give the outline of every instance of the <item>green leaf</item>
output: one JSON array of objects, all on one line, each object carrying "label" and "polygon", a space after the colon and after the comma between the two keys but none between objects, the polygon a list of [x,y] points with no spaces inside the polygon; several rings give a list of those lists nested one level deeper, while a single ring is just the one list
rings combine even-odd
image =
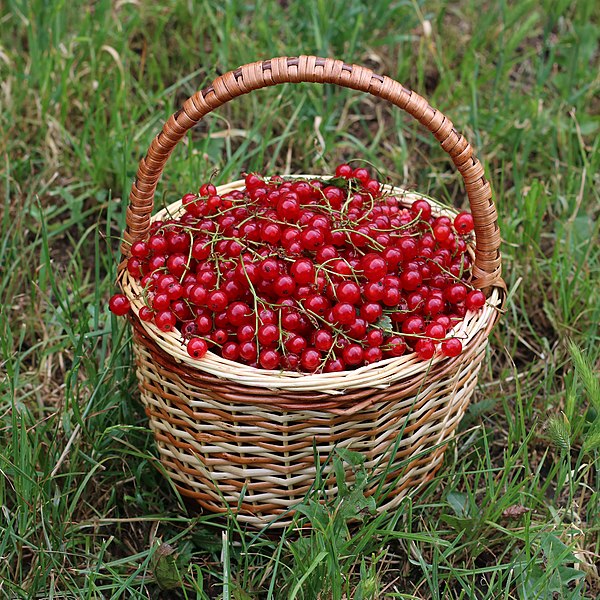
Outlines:
[{"label": "green leaf", "polygon": [[347,490],[346,485],[346,475],[343,462],[339,457],[334,457],[333,465],[336,481],[338,488],[338,494],[342,496],[346,494]]},{"label": "green leaf", "polygon": [[335,186],[341,189],[346,189],[346,190],[350,188],[350,181],[343,177],[334,177],[330,179],[324,180],[323,179],[323,183],[331,186]]},{"label": "green leaf", "polygon": [[450,506],[455,513],[459,518],[463,518],[470,517],[470,506],[468,496],[466,493],[458,492],[450,492],[447,496],[447,501]]},{"label": "green leaf", "polygon": [[181,586],[181,578],[177,566],[175,549],[167,543],[161,543],[154,555],[154,565],[153,572],[156,580],[160,588],[164,590],[170,590]]},{"label": "green leaf", "polygon": [[314,559],[306,571],[303,575],[297,582],[290,594],[289,599],[294,600],[298,594],[304,582],[310,575],[319,565],[327,555],[327,551],[321,551]]},{"label": "green leaf", "polygon": [[487,398],[477,402],[469,404],[468,411],[469,415],[475,418],[492,411],[495,407],[498,402],[496,398]]},{"label": "green leaf", "polygon": [[233,600],[254,600],[255,596],[251,595],[239,586],[238,584],[234,583],[231,592],[231,596]]},{"label": "green leaf", "polygon": [[362,488],[353,488],[346,496],[342,498],[339,505],[340,507],[340,515],[344,520],[357,519],[361,520],[363,517],[363,513],[373,513],[376,509],[376,504],[374,499],[372,496],[368,497],[365,496]]},{"label": "green leaf", "polygon": [[463,518],[457,517],[450,515],[442,514],[439,518],[453,529],[454,531],[459,532],[470,530],[472,530],[475,524],[474,519],[470,518]]},{"label": "green leaf", "polygon": [[563,543],[557,536],[551,533],[542,533],[540,537],[540,546],[545,555],[550,562],[564,561],[568,560],[569,561],[574,562],[575,558],[568,546]]},{"label": "green leaf", "polygon": [[393,325],[391,319],[389,315],[384,314],[375,324],[375,327],[381,329],[385,332],[392,333],[393,331]]},{"label": "green leaf", "polygon": [[323,530],[325,530],[329,521],[329,517],[326,508],[318,502],[314,501],[308,501],[310,502],[300,504],[295,507],[295,509],[298,513],[302,514],[308,518],[313,528]]},{"label": "green leaf", "polygon": [[365,460],[365,457],[362,453],[350,450],[346,448],[340,447],[336,447],[335,451],[338,456],[345,462],[353,467],[357,467],[364,464]]}]

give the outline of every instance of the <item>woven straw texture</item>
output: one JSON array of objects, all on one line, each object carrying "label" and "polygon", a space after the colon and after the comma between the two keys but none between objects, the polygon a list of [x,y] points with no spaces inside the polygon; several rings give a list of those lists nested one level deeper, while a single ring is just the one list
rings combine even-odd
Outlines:
[{"label": "woven straw texture", "polygon": [[[257,528],[269,523],[279,527],[289,523],[294,507],[313,486],[317,469],[322,469],[328,497],[338,493],[328,459],[336,446],[362,452],[370,475],[369,495],[377,493],[380,511],[395,507],[405,494],[433,478],[442,461],[443,453],[469,403],[486,348],[488,335],[496,320],[504,294],[500,271],[499,234],[495,209],[480,163],[473,157],[471,147],[442,114],[395,81],[374,74],[369,70],[330,59],[285,57],[247,65],[224,75],[186,101],[182,110],[169,119],[141,162],[131,194],[122,249],[126,257],[131,243],[148,235],[156,185],[168,157],[185,132],[210,110],[245,92],[277,83],[307,81],[328,82],[359,89],[387,99],[406,110],[430,129],[449,153],[464,180],[475,223],[476,245],[472,250],[475,261],[472,284],[487,291],[487,305],[476,314],[468,313],[454,333],[463,340],[464,352],[452,360],[437,355],[430,363],[418,360],[414,354],[386,360],[348,372],[310,375],[257,369],[231,362],[210,352],[200,361],[189,358],[178,332],[165,333],[136,316],[142,305],[140,285],[129,276],[123,260],[119,270],[119,284],[132,303],[133,345],[141,394],[165,470],[182,494],[195,499],[205,510],[216,512],[234,511],[239,520]],[[182,206],[178,201],[154,217],[177,215]],[[408,206],[420,195],[394,188]],[[242,181],[219,187],[219,193],[244,186]]]}]

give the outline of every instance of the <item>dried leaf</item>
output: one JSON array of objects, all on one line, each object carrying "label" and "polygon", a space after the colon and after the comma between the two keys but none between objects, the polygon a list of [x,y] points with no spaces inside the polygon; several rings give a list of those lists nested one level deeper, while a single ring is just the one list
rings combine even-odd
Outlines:
[{"label": "dried leaf", "polygon": [[501,513],[504,518],[510,518],[515,519],[520,517],[524,514],[531,511],[530,509],[520,504],[510,506]]}]

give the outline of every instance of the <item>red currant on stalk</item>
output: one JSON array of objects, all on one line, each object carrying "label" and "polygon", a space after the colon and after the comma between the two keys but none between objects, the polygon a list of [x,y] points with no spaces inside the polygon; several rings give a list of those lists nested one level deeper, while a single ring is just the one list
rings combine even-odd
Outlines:
[{"label": "red currant on stalk", "polygon": [[250,324],[246,324],[241,326],[237,330],[237,337],[240,342],[246,342],[252,340],[256,334],[255,326]]},{"label": "red currant on stalk", "polygon": [[256,344],[250,341],[240,343],[239,350],[240,357],[248,363],[255,361],[257,357],[257,349]]},{"label": "red currant on stalk", "polygon": [[356,312],[354,306],[348,303],[338,302],[333,308],[333,317],[337,323],[345,325],[350,325],[355,322],[357,317]]},{"label": "red currant on stalk", "polygon": [[467,295],[467,289],[465,285],[461,283],[457,283],[447,287],[444,292],[445,299],[452,304],[457,304],[465,300]]},{"label": "red currant on stalk", "polygon": [[391,356],[396,357],[402,356],[406,352],[407,346],[403,339],[399,336],[392,336],[386,340],[387,351]]},{"label": "red currant on stalk", "polygon": [[302,246],[305,250],[310,250],[314,251],[325,242],[325,235],[321,229],[313,228],[306,228],[302,233],[300,237],[300,242]]},{"label": "red currant on stalk", "polygon": [[213,322],[211,318],[207,315],[200,315],[195,320],[197,332],[200,334],[209,334],[213,327]]},{"label": "red currant on stalk", "polygon": [[347,164],[341,164],[336,167],[335,172],[335,176],[338,177],[342,177],[348,179],[353,175],[353,170],[351,166]]},{"label": "red currant on stalk", "polygon": [[[294,354],[301,354],[302,351],[307,348],[308,344],[305,338],[300,335],[290,334],[284,344],[287,351]],[[317,348],[318,350],[322,350],[322,348]],[[278,334],[279,336],[279,332],[277,329]]]},{"label": "red currant on stalk", "polygon": [[374,179],[370,179],[364,183],[364,190],[368,193],[375,197],[379,196],[380,190],[380,185],[378,181]]},{"label": "red currant on stalk", "polygon": [[342,354],[344,362],[349,365],[357,365],[363,362],[364,358],[364,352],[362,348],[359,344],[351,343],[343,349]]},{"label": "red currant on stalk", "polygon": [[168,243],[166,239],[163,235],[152,235],[148,242],[148,246],[150,250],[155,255],[163,255],[167,252],[168,248]]},{"label": "red currant on stalk", "polygon": [[150,272],[156,272],[159,270],[164,268],[166,264],[166,259],[165,255],[158,254],[149,259],[148,266]]},{"label": "red currant on stalk", "polygon": [[[163,331],[179,330],[192,356],[201,355],[210,344],[224,359],[243,362],[254,368],[335,372],[403,355],[411,347],[423,361],[432,358],[438,343],[444,356],[454,356],[462,350],[461,340],[444,338],[453,325],[485,304],[484,294],[467,286],[473,265],[468,250],[473,223],[470,213],[461,213],[455,217],[436,216],[436,209],[423,197],[406,207],[362,166],[354,168],[344,163],[337,166],[334,179],[327,181],[245,175],[245,187],[218,195],[215,186],[205,182],[196,194],[185,194],[180,215],[151,223],[148,239],[132,243],[127,265],[128,276],[140,282],[144,304],[139,312],[140,320],[152,322]],[[117,295],[108,303],[114,314],[126,314],[131,307],[124,295]]]},{"label": "red currant on stalk", "polygon": [[175,253],[170,256],[167,260],[167,267],[170,273],[177,277],[181,277],[187,269],[187,257],[182,253]]},{"label": "red currant on stalk", "polygon": [[[227,314],[228,320],[230,324],[235,326],[239,326],[246,322],[250,319],[252,312],[249,306],[242,302],[233,302],[227,309]],[[214,303],[214,296],[211,296],[211,299]]]},{"label": "red currant on stalk", "polygon": [[439,323],[432,323],[426,326],[425,335],[430,338],[435,339],[442,339],[446,334],[446,329]]},{"label": "red currant on stalk", "polygon": [[169,231],[166,236],[168,247],[172,252],[179,253],[185,253],[189,246],[190,241],[190,237],[184,233],[180,231]]},{"label": "red currant on stalk", "polygon": [[403,272],[400,278],[401,279],[402,287],[406,290],[412,291],[417,289],[422,282],[422,278],[418,270],[408,270]]},{"label": "red currant on stalk", "polygon": [[300,206],[297,195],[293,193],[289,193],[284,197],[279,200],[276,208],[278,217],[283,220],[291,222],[295,221],[300,216]]},{"label": "red currant on stalk", "polygon": [[127,268],[130,274],[135,278],[140,279],[143,275],[143,263],[141,259],[133,256],[128,259]]},{"label": "red currant on stalk", "polygon": [[296,288],[296,284],[291,276],[287,275],[281,275],[274,280],[273,289],[277,296],[283,297],[290,296],[293,294]]},{"label": "red currant on stalk", "polygon": [[112,313],[118,316],[122,316],[127,314],[131,307],[130,302],[124,294],[115,294],[110,298],[109,303],[109,308]]},{"label": "red currant on stalk", "polygon": [[226,311],[222,311],[214,314],[213,320],[214,328],[217,329],[224,329],[230,325]]},{"label": "red currant on stalk", "polygon": [[346,327],[349,337],[356,339],[362,340],[365,336],[367,332],[367,323],[361,318],[356,318],[354,322]]},{"label": "red currant on stalk", "polygon": [[161,331],[166,332],[173,330],[176,324],[176,317],[174,313],[168,310],[164,310],[157,313],[155,317],[155,323]]},{"label": "red currant on stalk", "polygon": [[154,316],[152,309],[146,306],[142,306],[139,311],[139,317],[141,321],[143,321],[148,322],[152,320]]},{"label": "red currant on stalk", "polygon": [[414,218],[418,217],[424,221],[428,221],[432,213],[430,203],[425,199],[419,199],[414,202],[411,207],[411,213]]},{"label": "red currant on stalk", "polygon": [[353,178],[357,179],[363,183],[363,184],[367,182],[369,179],[369,172],[366,168],[358,167],[353,171],[352,176]]},{"label": "red currant on stalk", "polygon": [[369,281],[377,281],[382,279],[387,273],[387,265],[384,259],[379,254],[371,253],[364,256],[361,261],[361,265],[365,276]]},{"label": "red currant on stalk", "polygon": [[306,348],[302,353],[300,360],[301,365],[308,371],[313,372],[318,368],[321,362],[321,355],[319,351],[313,348]]},{"label": "red currant on stalk", "polygon": [[301,366],[300,361],[300,357],[296,354],[292,353],[288,353],[283,356],[281,363],[282,368],[289,371],[293,371],[298,370]]},{"label": "red currant on stalk", "polygon": [[345,370],[345,364],[341,358],[334,359],[328,359],[325,364],[324,371],[328,373],[331,372],[341,372]]},{"label": "red currant on stalk", "polygon": [[189,300],[195,305],[200,306],[205,302],[207,295],[206,288],[199,284],[197,285],[192,285],[189,291],[188,296]]},{"label": "red currant on stalk", "polygon": [[410,237],[404,236],[398,241],[397,246],[401,252],[404,260],[410,260],[416,257],[418,253],[418,245],[416,241]]},{"label": "red currant on stalk", "polygon": [[257,333],[257,338],[260,344],[265,346],[269,346],[276,343],[279,339],[280,333],[278,327],[272,324],[266,324],[260,326]]},{"label": "red currant on stalk", "polygon": [[[304,305],[305,309],[310,312],[314,313],[321,316],[325,315],[331,306],[328,300],[323,295],[313,294],[306,299]],[[352,308],[352,312],[354,312],[352,305],[347,305]],[[348,308],[344,310],[348,313]],[[351,322],[351,318],[350,320],[347,322]]]},{"label": "red currant on stalk", "polygon": [[261,234],[262,240],[268,243],[272,244],[276,244],[280,240],[281,236],[281,227],[276,223],[265,223],[261,228]]},{"label": "red currant on stalk", "polygon": [[259,355],[259,362],[261,366],[265,369],[271,370],[276,369],[279,365],[281,359],[281,355],[275,350],[271,349],[262,349]]},{"label": "red currant on stalk", "polygon": [[429,298],[425,302],[423,309],[424,314],[432,316],[440,313],[444,310],[445,304],[444,300],[440,298],[434,296]]},{"label": "red currant on stalk", "polygon": [[432,358],[435,353],[435,345],[433,341],[428,339],[419,339],[416,344],[415,349],[418,357],[423,360],[428,360]]},{"label": "red currant on stalk", "polygon": [[327,352],[332,348],[334,341],[332,334],[329,331],[322,329],[315,331],[313,342],[315,348],[320,351]]},{"label": "red currant on stalk", "polygon": [[323,191],[325,198],[333,209],[340,209],[342,206],[345,199],[344,192],[339,188],[332,186],[327,186]]},{"label": "red currant on stalk", "polygon": [[187,345],[187,351],[189,355],[193,358],[198,359],[202,358],[208,351],[208,346],[205,340],[201,338],[196,337],[190,339]]},{"label": "red currant on stalk", "polygon": [[397,306],[400,300],[400,292],[398,288],[392,287],[387,287],[384,289],[383,302],[387,307],[392,307]]},{"label": "red currant on stalk", "polygon": [[223,311],[227,307],[228,301],[227,295],[224,292],[216,290],[208,294],[206,302],[208,308],[214,312],[218,312]]},{"label": "red currant on stalk", "polygon": [[147,243],[143,241],[137,241],[132,244],[130,252],[133,257],[142,258],[147,258],[150,252],[150,248],[149,248]]},{"label": "red currant on stalk", "polygon": [[182,297],[184,292],[183,286],[179,282],[175,281],[168,286],[165,291],[170,300],[176,300]]},{"label": "red currant on stalk", "polygon": [[266,307],[260,307],[258,311],[258,315],[260,323],[265,324],[277,324],[277,316],[275,312],[271,309]]},{"label": "red currant on stalk", "polygon": [[371,364],[379,361],[383,359],[383,354],[382,350],[378,347],[370,347],[364,351],[364,360],[366,364]]},{"label": "red currant on stalk", "polygon": [[170,309],[175,315],[179,321],[186,321],[192,318],[192,314],[186,302],[180,299],[170,302]]},{"label": "red currant on stalk", "polygon": [[200,196],[204,197],[208,197],[216,195],[217,191],[215,186],[209,183],[205,183],[200,186],[199,191]]},{"label": "red currant on stalk", "polygon": [[457,356],[461,353],[463,348],[462,343],[458,338],[450,338],[442,343],[441,348],[443,355],[449,357],[453,357]]},{"label": "red currant on stalk", "polygon": [[485,303],[486,298],[483,292],[479,290],[473,290],[467,294],[465,301],[465,305],[468,310],[477,310],[483,307]]},{"label": "red currant on stalk", "polygon": [[445,315],[438,315],[436,316],[434,321],[441,324],[445,329],[446,331],[450,328],[452,323],[450,319],[447,315],[443,314]]},{"label": "red currant on stalk", "polygon": [[337,299],[342,302],[353,304],[357,304],[359,302],[361,295],[361,291],[359,285],[354,282],[350,281],[339,283],[336,289]]},{"label": "red currant on stalk", "polygon": [[372,329],[367,335],[367,342],[370,347],[378,347],[382,345],[384,340],[384,335],[382,330],[378,329]]},{"label": "red currant on stalk", "polygon": [[239,349],[239,345],[232,341],[231,342],[227,342],[223,345],[221,349],[221,353],[222,357],[228,360],[235,361],[238,359],[240,354]]},{"label": "red currant on stalk", "polygon": [[371,282],[366,284],[364,288],[364,294],[368,301],[375,303],[383,299],[384,293],[384,286],[382,282]]},{"label": "red currant on stalk", "polygon": [[360,309],[360,316],[368,323],[373,323],[377,321],[382,315],[383,311],[381,304],[374,302],[370,302],[362,305]]},{"label": "red currant on stalk", "polygon": [[460,212],[454,219],[454,227],[458,233],[464,235],[470,233],[474,228],[474,222],[473,218],[471,214],[467,212]]},{"label": "red currant on stalk", "polygon": [[273,258],[265,258],[260,264],[260,273],[264,280],[269,281],[273,281],[277,277],[279,270],[279,266],[277,260]]},{"label": "red currant on stalk", "polygon": [[413,335],[421,334],[424,330],[425,325],[422,317],[418,316],[411,316],[404,321],[402,325],[402,332],[406,334]]},{"label": "red currant on stalk", "polygon": [[388,246],[382,253],[382,258],[387,262],[388,268],[395,269],[402,260],[402,255],[401,251],[397,248],[392,246]]}]

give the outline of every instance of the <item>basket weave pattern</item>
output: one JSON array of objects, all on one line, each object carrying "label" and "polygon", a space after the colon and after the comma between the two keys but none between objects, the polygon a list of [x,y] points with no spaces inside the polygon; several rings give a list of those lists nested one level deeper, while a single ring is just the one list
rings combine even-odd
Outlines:
[{"label": "basket weave pattern", "polygon": [[[156,185],[169,154],[188,129],[210,110],[243,93],[277,83],[306,81],[327,82],[359,89],[392,101],[426,125],[446,149],[463,177],[475,222],[476,242],[472,285],[487,290],[488,301],[482,312],[468,314],[454,331],[463,341],[464,353],[451,359],[438,356],[429,362],[419,361],[413,353],[346,372],[311,375],[256,369],[226,360],[210,352],[200,361],[188,357],[178,332],[165,333],[136,317],[142,304],[140,285],[126,272],[125,261],[120,265],[119,280],[133,307],[134,351],[141,394],[165,470],[182,494],[194,498],[204,509],[215,512],[235,511],[239,520],[258,527],[277,519],[276,527],[289,523],[289,516],[278,518],[306,496],[312,485],[321,462],[328,496],[337,493],[328,458],[336,446],[362,452],[372,481],[368,493],[381,495],[379,510],[393,508],[405,494],[433,477],[440,466],[446,446],[469,403],[485,352],[488,335],[496,320],[503,295],[500,274],[499,232],[489,184],[468,143],[454,128],[451,122],[423,99],[391,79],[373,74],[370,70],[329,59],[311,57],[283,58],[247,65],[220,77],[192,98],[165,125],[142,160],[132,189],[122,250],[126,257],[131,243],[148,235]],[[243,186],[243,181],[219,187],[219,194]],[[420,196],[395,189],[409,204]],[[182,209],[179,202],[167,207],[170,215]]]},{"label": "basket weave pattern", "polygon": [[[360,410],[294,409],[290,398],[290,409],[278,406],[271,396],[251,395],[236,386],[225,385],[207,376],[174,372],[157,350],[138,337],[134,346],[142,397],[165,469],[182,494],[195,499],[204,508],[213,512],[225,512],[227,505],[234,510],[240,505],[238,519],[257,526],[268,522],[303,499],[315,481],[314,443],[323,462],[336,446],[363,452],[372,483],[369,493],[374,493],[380,484],[379,474],[386,474],[381,490],[384,500],[379,510],[393,508],[411,488],[430,480],[439,468],[447,442],[466,410],[484,354],[485,344],[476,345],[467,364],[459,360],[444,369],[443,379],[435,379],[440,370],[430,372],[432,383],[417,390],[413,379],[398,381],[384,391],[362,390],[355,395],[354,402],[367,404]],[[329,496],[337,494],[337,488],[332,482],[325,491]],[[288,521],[282,519],[277,524],[283,527]],[[325,465],[324,479],[331,469]],[[323,398],[315,397],[316,406]],[[311,402],[304,397],[297,402]]]}]

